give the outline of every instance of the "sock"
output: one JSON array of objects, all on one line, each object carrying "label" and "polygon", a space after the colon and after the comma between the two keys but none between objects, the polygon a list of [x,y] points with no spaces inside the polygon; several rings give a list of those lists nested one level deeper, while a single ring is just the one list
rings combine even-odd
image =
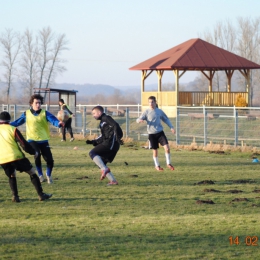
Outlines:
[{"label": "sock", "polygon": [[97,166],[101,169],[103,169],[108,168],[106,166],[99,155],[96,155],[93,159],[93,160]]},{"label": "sock", "polygon": [[110,180],[108,181],[112,181],[115,182],[116,180],[113,174],[111,173],[113,172],[109,172],[110,173],[107,173],[106,177]]},{"label": "sock", "polygon": [[153,157],[154,162],[156,167],[160,165],[159,164],[158,157]]},{"label": "sock", "polygon": [[37,175],[35,174],[34,174],[30,176],[32,184],[33,184],[35,188],[38,195],[41,196],[43,194],[43,190],[41,184]]},{"label": "sock", "polygon": [[51,176],[52,170],[51,168],[47,167],[46,172],[46,176],[49,177]]},{"label": "sock", "polygon": [[170,153],[165,153],[166,161],[167,165],[171,164],[170,155]]},{"label": "sock", "polygon": [[36,166],[36,169],[38,173],[38,176],[42,176],[43,175],[42,168],[41,166]]}]

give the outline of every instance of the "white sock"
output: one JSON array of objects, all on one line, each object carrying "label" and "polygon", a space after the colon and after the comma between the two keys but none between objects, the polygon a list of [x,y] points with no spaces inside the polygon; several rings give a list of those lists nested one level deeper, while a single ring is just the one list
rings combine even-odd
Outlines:
[{"label": "white sock", "polygon": [[156,167],[160,165],[159,164],[158,157],[153,157],[154,162]]},{"label": "white sock", "polygon": [[106,177],[110,180],[108,181],[112,181],[115,182],[116,180],[114,176],[111,171],[110,172],[106,174]]},{"label": "white sock", "polygon": [[165,153],[166,161],[167,165],[171,164],[170,155],[170,153]]},{"label": "white sock", "polygon": [[93,160],[97,166],[101,169],[103,169],[107,168],[103,161],[102,160],[100,156],[96,155],[93,159]]}]

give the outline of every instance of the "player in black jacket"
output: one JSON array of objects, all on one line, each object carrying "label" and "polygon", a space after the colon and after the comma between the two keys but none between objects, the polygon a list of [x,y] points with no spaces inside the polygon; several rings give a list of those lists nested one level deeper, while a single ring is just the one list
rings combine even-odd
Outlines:
[{"label": "player in black jacket", "polygon": [[92,115],[96,120],[100,120],[100,124],[101,134],[97,139],[91,140],[86,141],[87,144],[92,144],[96,147],[89,152],[90,157],[101,170],[101,175],[100,180],[104,180],[106,176],[109,180],[108,185],[117,185],[118,183],[110,170],[106,165],[109,161],[110,164],[114,159],[119,149],[121,144],[123,143],[121,139],[123,135],[122,130],[116,121],[110,116],[105,114],[102,106],[97,106],[92,109]]}]

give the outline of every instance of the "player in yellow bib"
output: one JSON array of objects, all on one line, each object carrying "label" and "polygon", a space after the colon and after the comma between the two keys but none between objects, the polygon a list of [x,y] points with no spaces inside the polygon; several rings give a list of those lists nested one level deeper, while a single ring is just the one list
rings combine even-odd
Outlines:
[{"label": "player in yellow bib", "polygon": [[20,199],[18,193],[16,174],[16,170],[23,172],[27,172],[30,176],[31,181],[35,188],[39,197],[40,201],[48,199],[53,195],[44,193],[40,182],[38,176],[37,176],[33,167],[20,148],[20,145],[24,151],[32,155],[36,158],[38,157],[38,154],[24,138],[18,129],[10,125],[9,122],[11,118],[10,114],[5,111],[0,113],[0,164],[4,170],[6,175],[9,179],[9,184],[13,195],[12,202],[20,202]]},{"label": "player in yellow bib", "polygon": [[35,163],[38,174],[41,182],[45,181],[42,170],[41,155],[47,164],[46,173],[47,180],[49,184],[53,183],[52,172],[53,167],[54,163],[53,157],[51,152],[48,140],[50,139],[50,132],[48,123],[50,123],[56,127],[60,127],[65,126],[63,122],[58,120],[54,115],[47,111],[40,108],[43,103],[43,98],[40,94],[36,94],[31,97],[29,103],[31,108],[25,111],[18,119],[11,123],[11,125],[17,127],[25,123],[26,123],[26,134],[27,140],[30,144],[40,155],[35,159]]}]

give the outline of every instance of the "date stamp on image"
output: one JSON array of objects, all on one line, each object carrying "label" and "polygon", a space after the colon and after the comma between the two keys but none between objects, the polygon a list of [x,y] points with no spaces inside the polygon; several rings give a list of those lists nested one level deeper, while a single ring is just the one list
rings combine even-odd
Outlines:
[{"label": "date stamp on image", "polygon": [[248,236],[244,237],[234,236],[235,237],[231,236],[229,238],[229,244],[232,245],[238,245],[236,246],[243,244],[247,246],[258,246],[258,236]]}]

